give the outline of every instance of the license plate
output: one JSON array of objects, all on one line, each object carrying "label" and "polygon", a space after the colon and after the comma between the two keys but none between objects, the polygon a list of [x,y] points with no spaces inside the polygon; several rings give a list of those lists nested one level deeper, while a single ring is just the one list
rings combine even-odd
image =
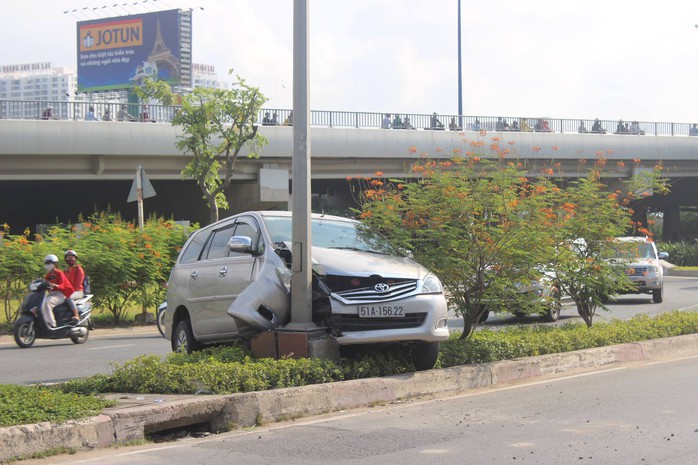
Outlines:
[{"label": "license plate", "polygon": [[364,318],[375,318],[398,317],[404,317],[405,315],[404,306],[376,305],[362,305],[358,307],[359,317]]}]

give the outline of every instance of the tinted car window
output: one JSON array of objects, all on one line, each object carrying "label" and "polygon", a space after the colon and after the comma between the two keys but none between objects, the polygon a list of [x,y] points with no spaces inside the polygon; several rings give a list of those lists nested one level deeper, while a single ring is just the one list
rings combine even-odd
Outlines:
[{"label": "tinted car window", "polygon": [[221,229],[214,231],[207,255],[206,259],[211,259],[224,258],[229,256],[229,250],[227,245],[229,240],[233,235],[234,227],[234,223]]},{"label": "tinted car window", "polygon": [[193,263],[199,260],[200,255],[202,250],[205,245],[210,232],[206,231],[207,232],[202,232],[194,233],[194,236],[180,256],[180,263]]}]

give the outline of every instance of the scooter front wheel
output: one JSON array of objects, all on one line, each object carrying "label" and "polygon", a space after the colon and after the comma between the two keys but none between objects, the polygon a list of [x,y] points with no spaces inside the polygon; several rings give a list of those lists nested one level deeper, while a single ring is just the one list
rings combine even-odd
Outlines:
[{"label": "scooter front wheel", "polygon": [[31,322],[25,322],[15,326],[13,332],[15,341],[18,346],[22,348],[28,348],[32,346],[35,341],[36,337],[36,332],[34,327]]}]

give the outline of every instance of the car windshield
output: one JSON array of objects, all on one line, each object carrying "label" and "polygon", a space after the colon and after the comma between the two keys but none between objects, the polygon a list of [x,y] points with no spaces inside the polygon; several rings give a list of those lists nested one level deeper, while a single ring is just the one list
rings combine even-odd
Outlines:
[{"label": "car windshield", "polygon": [[[355,250],[381,254],[398,255],[394,247],[384,238],[363,228],[357,223],[324,218],[312,218],[311,223],[312,246],[318,247]],[[273,243],[292,242],[292,217],[281,217],[265,216],[264,221]]]},{"label": "car windshield", "polygon": [[618,254],[620,258],[630,259],[641,258],[655,258],[654,250],[651,244],[646,242],[637,242],[635,247],[627,245],[618,248]]}]

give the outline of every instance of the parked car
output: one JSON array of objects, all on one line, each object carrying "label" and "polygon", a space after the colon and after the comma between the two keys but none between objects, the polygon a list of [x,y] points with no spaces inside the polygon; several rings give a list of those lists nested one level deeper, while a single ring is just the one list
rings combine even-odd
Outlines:
[{"label": "parked car", "polygon": [[[179,254],[169,277],[165,326],[174,351],[193,351],[204,345],[254,337],[257,333],[285,325],[290,321],[290,306],[292,213],[278,211],[244,212],[222,220],[192,233]],[[416,369],[432,368],[437,359],[440,342],[448,338],[447,305],[440,280],[425,268],[390,245],[383,237],[370,233],[356,221],[334,216],[313,214],[311,222],[313,281],[312,317],[314,322],[335,336],[340,346],[387,343],[402,343],[410,351]]]},{"label": "parked car", "polygon": [[654,241],[647,237],[620,237],[615,240],[620,244],[633,244],[633,246],[620,247],[619,255],[615,260],[620,262],[625,266],[626,274],[631,282],[635,284],[635,288],[621,292],[625,294],[651,294],[654,303],[661,303],[663,299],[663,268],[659,260],[668,260],[668,252],[658,253]]}]

